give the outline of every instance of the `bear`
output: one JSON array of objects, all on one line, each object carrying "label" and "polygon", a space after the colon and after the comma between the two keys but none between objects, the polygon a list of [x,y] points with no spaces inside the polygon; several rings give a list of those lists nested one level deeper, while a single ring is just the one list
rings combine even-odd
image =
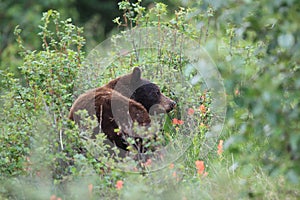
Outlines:
[{"label": "bear", "polygon": [[[140,153],[144,153],[148,149],[143,146],[143,139],[152,140],[156,136],[146,131],[145,135],[137,135],[133,130],[133,126],[135,122],[140,126],[149,127],[151,123],[150,114],[153,115],[156,113],[167,113],[174,109],[176,104],[174,101],[162,94],[158,86],[146,79],[141,78],[141,69],[136,66],[131,73],[114,79],[105,85],[88,91],[77,98],[70,109],[69,115],[69,119],[75,121],[75,123],[80,124],[80,117],[75,113],[79,110],[87,110],[89,116],[96,116],[99,124],[94,130],[95,135],[101,131],[106,135],[111,147],[115,145],[120,149],[126,152],[131,144],[127,140],[128,137],[133,138],[135,142],[133,145],[136,150]],[[126,153],[122,153],[120,157],[124,157]]]},{"label": "bear", "polygon": [[[93,138],[98,132],[99,134],[100,128],[104,132],[108,140],[113,144],[107,143],[111,146],[115,145],[121,149],[126,151],[130,145],[126,140],[127,137],[131,137],[137,140],[141,137],[134,135],[131,129],[133,125],[133,122],[137,122],[141,126],[149,126],[151,121],[148,113],[144,107],[140,104],[130,99],[125,97],[112,89],[103,87],[102,89],[92,90],[86,92],[78,97],[78,98],[74,103],[70,111],[69,115],[69,119],[74,121],[80,125],[80,117],[75,113],[79,110],[87,110],[89,116],[96,116],[99,126],[94,128],[94,133]],[[115,109],[117,111],[113,113],[112,105],[117,105]],[[140,153],[143,152],[142,147],[139,149],[136,147]],[[116,121],[113,114],[119,116]]]},{"label": "bear", "polygon": [[141,78],[141,70],[139,67],[135,67],[132,73],[122,76],[111,81],[103,87],[107,87],[117,91],[123,95],[140,103],[144,106],[149,114],[162,113],[167,113],[174,109],[176,102],[167,97],[161,93],[160,88],[155,84],[146,79]]}]

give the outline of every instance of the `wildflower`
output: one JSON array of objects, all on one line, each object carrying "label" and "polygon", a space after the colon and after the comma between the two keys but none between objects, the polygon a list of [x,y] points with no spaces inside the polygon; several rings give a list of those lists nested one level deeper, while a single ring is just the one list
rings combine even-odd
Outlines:
[{"label": "wildflower", "polygon": [[208,174],[208,172],[204,172],[204,175],[203,173],[202,177],[206,177]]},{"label": "wildflower", "polygon": [[175,117],[172,121],[173,125],[177,125],[178,123],[178,119],[176,118]]},{"label": "wildflower", "polygon": [[174,164],[172,162],[169,167],[171,169],[175,168],[174,167]]},{"label": "wildflower", "polygon": [[176,172],[175,170],[172,174],[172,175],[175,179],[177,176]]},{"label": "wildflower", "polygon": [[121,190],[123,186],[123,181],[122,180],[118,180],[115,186],[117,190]]},{"label": "wildflower", "polygon": [[180,120],[176,118],[175,117],[172,121],[173,125],[180,125],[184,124],[184,121],[182,120]]},{"label": "wildflower", "polygon": [[185,124],[184,123],[184,121],[182,120],[178,120],[178,124],[181,125]]},{"label": "wildflower", "polygon": [[180,180],[180,178],[181,177],[177,176],[177,172],[175,170],[172,174],[172,175],[177,182],[181,181]]},{"label": "wildflower", "polygon": [[223,151],[223,140],[220,140],[217,148],[218,148],[218,151],[217,152],[219,156],[221,156]]},{"label": "wildflower", "polygon": [[142,166],[147,167],[151,166],[152,162],[152,160],[150,159],[146,159],[148,160],[144,163],[142,163]]},{"label": "wildflower", "polygon": [[56,198],[57,200],[56,195],[51,195],[50,200],[56,200]]},{"label": "wildflower", "polygon": [[50,200],[62,200],[62,198],[58,197],[55,196],[57,195],[51,195]]},{"label": "wildflower", "polygon": [[199,108],[202,113],[205,113],[206,112],[206,108],[205,105],[201,104]]},{"label": "wildflower", "polygon": [[134,172],[138,172],[138,168],[136,167],[134,167],[133,170]]},{"label": "wildflower", "polygon": [[199,161],[198,159],[195,163],[197,171],[197,172],[199,175],[203,175],[205,170],[205,168],[204,161]]},{"label": "wildflower", "polygon": [[193,110],[195,109],[189,108],[188,111],[188,115],[193,115],[195,111]]}]

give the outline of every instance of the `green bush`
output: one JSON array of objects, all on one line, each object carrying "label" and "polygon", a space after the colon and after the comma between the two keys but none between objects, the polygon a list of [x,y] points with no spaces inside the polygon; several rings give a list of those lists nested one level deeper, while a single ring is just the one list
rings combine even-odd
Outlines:
[{"label": "green bush", "polygon": [[254,161],[269,174],[276,177],[284,174],[289,181],[299,183],[300,156],[299,149],[300,144],[298,123],[299,115],[299,67],[299,26],[297,22],[299,2],[293,1],[279,1],[273,4],[267,1],[256,3],[251,1],[239,4],[236,8],[234,2],[226,1],[219,5],[213,5],[216,14],[214,18],[219,40],[217,42],[219,53],[216,57],[216,62],[218,63],[224,79],[230,100],[228,111],[226,131],[230,136],[225,144],[238,158],[240,164],[248,166],[250,161],[255,169]]},{"label": "green bush", "polygon": [[[113,19],[120,29],[129,30],[112,37],[110,41],[114,51],[106,52],[96,52],[96,56],[117,56],[104,71],[99,71],[94,65],[82,62],[87,58],[82,49],[85,42],[82,36],[83,30],[73,25],[71,19],[61,20],[58,12],[51,10],[43,14],[40,36],[42,49],[30,51],[24,48],[20,29],[16,28],[15,32],[23,61],[20,69],[22,76],[19,80],[13,74],[1,72],[4,88],[1,94],[0,147],[0,197],[4,199],[46,199],[60,197],[64,199],[119,199],[213,199],[218,198],[253,199],[299,199],[299,127],[296,122],[299,117],[299,46],[299,27],[297,20],[299,3],[295,1],[281,1],[273,4],[263,0],[260,4],[251,1],[239,2],[226,1],[200,2],[190,2],[190,8],[181,7],[174,13],[168,13],[168,7],[162,3],[157,3],[149,11],[141,5],[141,0],[134,4],[123,0],[119,5],[119,9],[124,12],[123,18]],[[126,173],[119,169],[123,163],[110,158],[103,143],[105,135],[101,134],[94,140],[87,137],[91,132],[79,130],[77,126],[67,120],[67,115],[75,97],[85,90],[105,84],[112,78],[129,72],[133,66],[140,66],[144,71],[143,76],[157,83],[164,93],[179,102],[176,110],[164,118],[165,122],[163,129],[165,142],[176,150],[188,150],[177,160],[167,161],[163,168],[152,172],[154,159],[143,163],[144,169],[143,173]],[[152,27],[157,31],[157,35],[149,35],[148,39],[157,38],[164,34],[175,41],[181,41],[182,36],[194,41],[195,46],[199,45],[207,50],[221,72],[226,89],[227,107],[226,122],[221,136],[221,130],[212,140],[208,140],[214,120],[221,121],[223,116],[216,115],[213,109],[214,93],[197,71],[191,70],[189,63],[193,61],[184,54],[185,46],[173,45],[169,42],[154,41],[155,48],[144,49],[136,48],[128,52],[122,47],[132,40],[131,31]],[[87,128],[96,122],[87,118]],[[169,27],[177,35],[167,35]],[[185,80],[196,80],[194,85]],[[87,153],[80,154],[84,146]],[[172,140],[180,141],[173,146]],[[127,163],[136,164],[131,159]],[[101,154],[96,159],[95,154]]]}]

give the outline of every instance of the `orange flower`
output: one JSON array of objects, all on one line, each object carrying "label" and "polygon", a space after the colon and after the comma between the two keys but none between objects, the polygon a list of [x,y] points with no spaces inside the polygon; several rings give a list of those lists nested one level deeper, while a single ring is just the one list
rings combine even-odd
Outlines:
[{"label": "orange flower", "polygon": [[193,110],[195,109],[189,108],[188,111],[188,115],[193,115],[195,111]]},{"label": "orange flower", "polygon": [[219,156],[221,156],[223,151],[223,140],[220,140],[217,148],[218,148],[218,151],[217,152]]},{"label": "orange flower", "polygon": [[50,200],[63,200],[61,198],[57,197],[55,196],[57,195],[51,195]]},{"label": "orange flower", "polygon": [[56,195],[51,195],[50,200],[56,200],[56,198],[57,200]]},{"label": "orange flower", "polygon": [[142,166],[147,167],[151,166],[152,162],[152,160],[150,159],[146,159],[148,160],[144,163],[142,163]]},{"label": "orange flower", "polygon": [[202,113],[205,113],[206,112],[206,108],[205,105],[201,104],[199,108]]},{"label": "orange flower", "polygon": [[176,118],[175,117],[172,121],[173,125],[177,125],[178,123],[178,119]]},{"label": "orange flower", "polygon": [[172,162],[169,167],[171,169],[175,168],[174,167],[174,164]]},{"label": "orange flower", "polygon": [[180,120],[176,118],[175,117],[172,121],[173,125],[180,125],[184,124],[184,121],[182,120]]},{"label": "orange flower", "polygon": [[208,176],[208,172],[205,172],[202,177],[204,177]]},{"label": "orange flower", "polygon": [[204,174],[205,168],[204,161],[200,161],[198,159],[195,163],[198,175],[199,174],[200,175]]},{"label": "orange flower", "polygon": [[136,167],[134,167],[133,170],[134,172],[138,172],[138,168]]},{"label": "orange flower", "polygon": [[172,174],[172,176],[176,178],[177,175],[175,170]]},{"label": "orange flower", "polygon": [[115,186],[117,190],[118,190],[122,189],[123,185],[123,181],[122,180],[118,180]]},{"label": "orange flower", "polygon": [[175,181],[180,181],[180,177],[178,175],[177,177],[177,172],[175,170],[172,174],[172,176],[177,180]]}]

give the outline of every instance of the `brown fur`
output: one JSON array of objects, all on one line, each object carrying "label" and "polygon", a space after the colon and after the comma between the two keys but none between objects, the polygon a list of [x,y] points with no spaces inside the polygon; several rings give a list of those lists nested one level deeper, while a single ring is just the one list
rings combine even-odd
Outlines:
[{"label": "brown fur", "polygon": [[[124,75],[113,80],[108,83],[104,87],[110,88],[115,90],[128,98],[130,98],[142,104],[146,108],[147,112],[151,114],[158,113],[167,113],[174,109],[177,103],[167,97],[162,93],[160,91],[159,87],[153,83],[141,77],[141,72],[140,68],[136,67],[131,74]],[[138,90],[138,94],[134,93]]]},{"label": "brown fur", "polygon": [[[69,118],[79,124],[80,124],[80,117],[75,113],[79,110],[86,110],[90,116],[96,116],[102,130],[106,135],[109,140],[124,150],[127,150],[128,144],[124,140],[124,136],[130,136],[128,137],[139,138],[130,129],[132,126],[135,120],[139,125],[144,126],[150,125],[151,121],[149,115],[144,107],[140,104],[132,100],[127,98],[115,91],[108,88],[104,87],[88,91],[80,96],[74,103],[71,109],[69,114]],[[118,121],[114,118],[112,110],[112,101],[116,105],[118,105],[114,114],[116,114],[120,117]],[[95,134],[99,133],[99,128],[95,128]],[[114,131],[119,128],[119,133]],[[131,118],[134,121],[127,120]],[[129,108],[129,114],[127,109],[125,108]]]}]

